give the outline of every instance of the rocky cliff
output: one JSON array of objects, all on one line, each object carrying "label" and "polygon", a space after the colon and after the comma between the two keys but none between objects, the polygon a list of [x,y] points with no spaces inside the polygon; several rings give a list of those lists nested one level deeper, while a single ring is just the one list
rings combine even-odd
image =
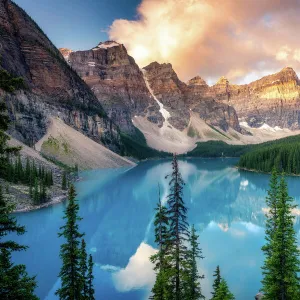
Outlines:
[{"label": "rocky cliff", "polygon": [[126,48],[122,45],[112,41],[107,41],[90,50],[84,51],[71,51],[67,49],[60,49],[65,58],[73,69],[75,70],[90,87],[105,110],[110,118],[125,132],[132,135],[135,135],[135,128],[132,123],[132,118],[136,115],[147,117],[149,121],[161,125],[162,121],[162,117],[160,113],[158,104],[152,99],[144,80],[142,72],[132,57],[128,55]]},{"label": "rocky cliff", "polygon": [[177,129],[182,130],[186,128],[190,121],[190,116],[191,112],[197,113],[199,117],[209,125],[218,127],[225,131],[231,128],[241,133],[237,115],[234,108],[225,103],[220,103],[216,101],[211,97],[203,97],[203,95],[209,87],[201,77],[196,77],[192,79],[186,84],[180,81],[171,64],[161,64],[154,62],[144,68],[146,72],[146,77],[153,92],[157,99],[164,105],[165,109],[169,111],[171,116],[168,121]]},{"label": "rocky cliff", "polygon": [[211,87],[204,88],[201,92],[201,97],[213,97],[216,101],[228,104],[234,107],[241,121],[246,121],[252,127],[260,127],[265,123],[272,127],[278,126],[282,128],[300,129],[300,83],[295,71],[291,68],[284,68],[279,72],[262,78],[249,84],[243,85],[231,85],[226,78],[222,77],[217,83]]},{"label": "rocky cliff", "polygon": [[0,0],[0,42],[1,68],[5,69],[13,75],[23,77],[27,88],[13,94],[4,96],[8,106],[10,115],[14,125],[10,130],[11,135],[28,144],[34,144],[45,134],[49,117],[59,116],[63,121],[79,131],[99,142],[103,142],[112,149],[118,151],[120,144],[118,129],[106,115],[100,103],[83,80],[68,66],[63,57],[34,21],[20,8],[10,0]]}]

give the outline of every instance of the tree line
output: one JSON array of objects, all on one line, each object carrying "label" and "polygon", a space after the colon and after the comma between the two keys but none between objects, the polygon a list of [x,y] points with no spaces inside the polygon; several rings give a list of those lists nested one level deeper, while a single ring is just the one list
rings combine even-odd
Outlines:
[{"label": "tree line", "polygon": [[274,165],[278,171],[284,171],[288,174],[300,174],[300,142],[299,137],[294,137],[291,143],[280,142],[264,147],[260,147],[241,156],[238,165],[241,168],[260,171],[265,172],[271,172]]}]

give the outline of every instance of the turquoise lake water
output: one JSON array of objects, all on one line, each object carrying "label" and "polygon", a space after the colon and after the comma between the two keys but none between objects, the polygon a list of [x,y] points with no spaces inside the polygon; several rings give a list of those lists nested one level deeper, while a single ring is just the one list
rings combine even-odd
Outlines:
[{"label": "turquoise lake water", "polygon": [[[158,182],[164,201],[168,192],[168,180],[164,177],[171,172],[171,160],[159,160],[157,161],[146,161],[131,169],[114,169],[91,171],[80,173],[81,179],[76,185],[80,207],[80,216],[84,218],[80,223],[80,230],[85,232],[88,252],[92,254],[95,263],[94,267],[96,299],[115,300],[121,299],[130,300],[147,300],[155,278],[148,256],[155,252],[153,233],[153,218],[158,196]],[[199,261],[199,268],[205,279],[201,281],[204,295],[210,297],[213,270],[220,265],[222,275],[227,279],[230,288],[238,300],[253,299],[260,287],[261,273],[260,268],[264,259],[260,248],[264,242],[264,215],[266,191],[268,187],[269,175],[240,171],[234,168],[235,159],[188,159],[180,161],[180,169],[186,184],[184,191],[184,196],[188,209],[188,219],[190,224],[194,224],[200,236],[200,242],[205,258]],[[27,213],[17,214],[18,221],[27,228],[27,233],[22,236],[12,236],[15,240],[30,247],[26,252],[13,254],[14,262],[26,264],[29,275],[37,275],[38,286],[36,293],[42,299],[58,299],[54,294],[59,285],[57,276],[60,269],[59,248],[62,241],[56,234],[63,223],[63,212],[67,203],[65,202],[54,206]],[[289,194],[300,204],[300,177],[288,177]],[[298,233],[300,228],[298,216],[295,225]]]}]

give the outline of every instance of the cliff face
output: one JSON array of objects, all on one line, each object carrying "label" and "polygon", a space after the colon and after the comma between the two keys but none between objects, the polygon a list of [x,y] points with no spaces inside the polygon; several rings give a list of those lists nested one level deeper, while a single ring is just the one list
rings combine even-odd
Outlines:
[{"label": "cliff face", "polygon": [[231,85],[224,77],[215,85],[211,87],[207,87],[202,93],[202,97],[213,97],[216,101],[228,104],[233,106],[237,112],[240,119],[248,122],[251,127],[259,127],[265,123],[273,127],[278,126],[283,128],[300,129],[300,89],[299,80],[295,72],[292,68],[284,68],[279,72],[262,78],[249,84],[243,85]]},{"label": "cliff face", "polygon": [[154,62],[144,68],[146,72],[146,77],[153,92],[156,97],[170,113],[171,117],[169,121],[175,128],[182,130],[188,126],[190,119],[190,112],[194,112],[209,125],[219,127],[226,132],[231,127],[236,131],[241,132],[237,115],[234,108],[225,103],[220,103],[209,97],[203,97],[209,87],[202,78],[198,76],[192,79],[186,84],[180,81],[171,64],[161,64]]},{"label": "cliff face", "polygon": [[48,118],[58,116],[66,123],[99,142],[103,142],[114,150],[118,150],[119,144],[119,135],[117,127],[107,118],[101,105],[85,83],[68,65],[61,54],[31,18],[20,8],[9,0],[0,0],[0,41],[1,67],[13,74],[24,78],[27,89],[5,97],[14,126],[11,129],[11,133],[20,140],[29,144],[37,142],[46,132]]},{"label": "cliff face", "polygon": [[144,80],[142,71],[138,67],[133,58],[129,56],[124,46],[113,41],[109,41],[101,44],[91,50],[71,52],[61,49],[61,51],[70,65],[82,78],[90,87],[112,120],[124,131],[130,134],[134,134],[135,130],[131,120],[135,115],[144,116],[154,123],[161,124],[162,120],[157,103],[152,99]]}]

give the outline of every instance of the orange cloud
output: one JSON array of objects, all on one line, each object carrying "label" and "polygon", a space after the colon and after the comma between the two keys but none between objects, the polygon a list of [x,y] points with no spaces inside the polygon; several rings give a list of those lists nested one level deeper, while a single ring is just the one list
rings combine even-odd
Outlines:
[{"label": "orange cloud", "polygon": [[140,66],[142,67],[154,61],[172,63],[180,78],[185,81],[198,74],[211,81],[217,80],[220,76],[225,75],[233,82],[239,82],[256,78],[268,72],[274,72],[288,65],[300,71],[300,43],[298,29],[300,25],[300,0],[294,0],[245,0],[241,1],[231,0],[222,1],[218,0],[143,0],[137,9],[138,15],[137,20],[115,20],[111,26],[109,32],[110,38],[124,44]]}]

